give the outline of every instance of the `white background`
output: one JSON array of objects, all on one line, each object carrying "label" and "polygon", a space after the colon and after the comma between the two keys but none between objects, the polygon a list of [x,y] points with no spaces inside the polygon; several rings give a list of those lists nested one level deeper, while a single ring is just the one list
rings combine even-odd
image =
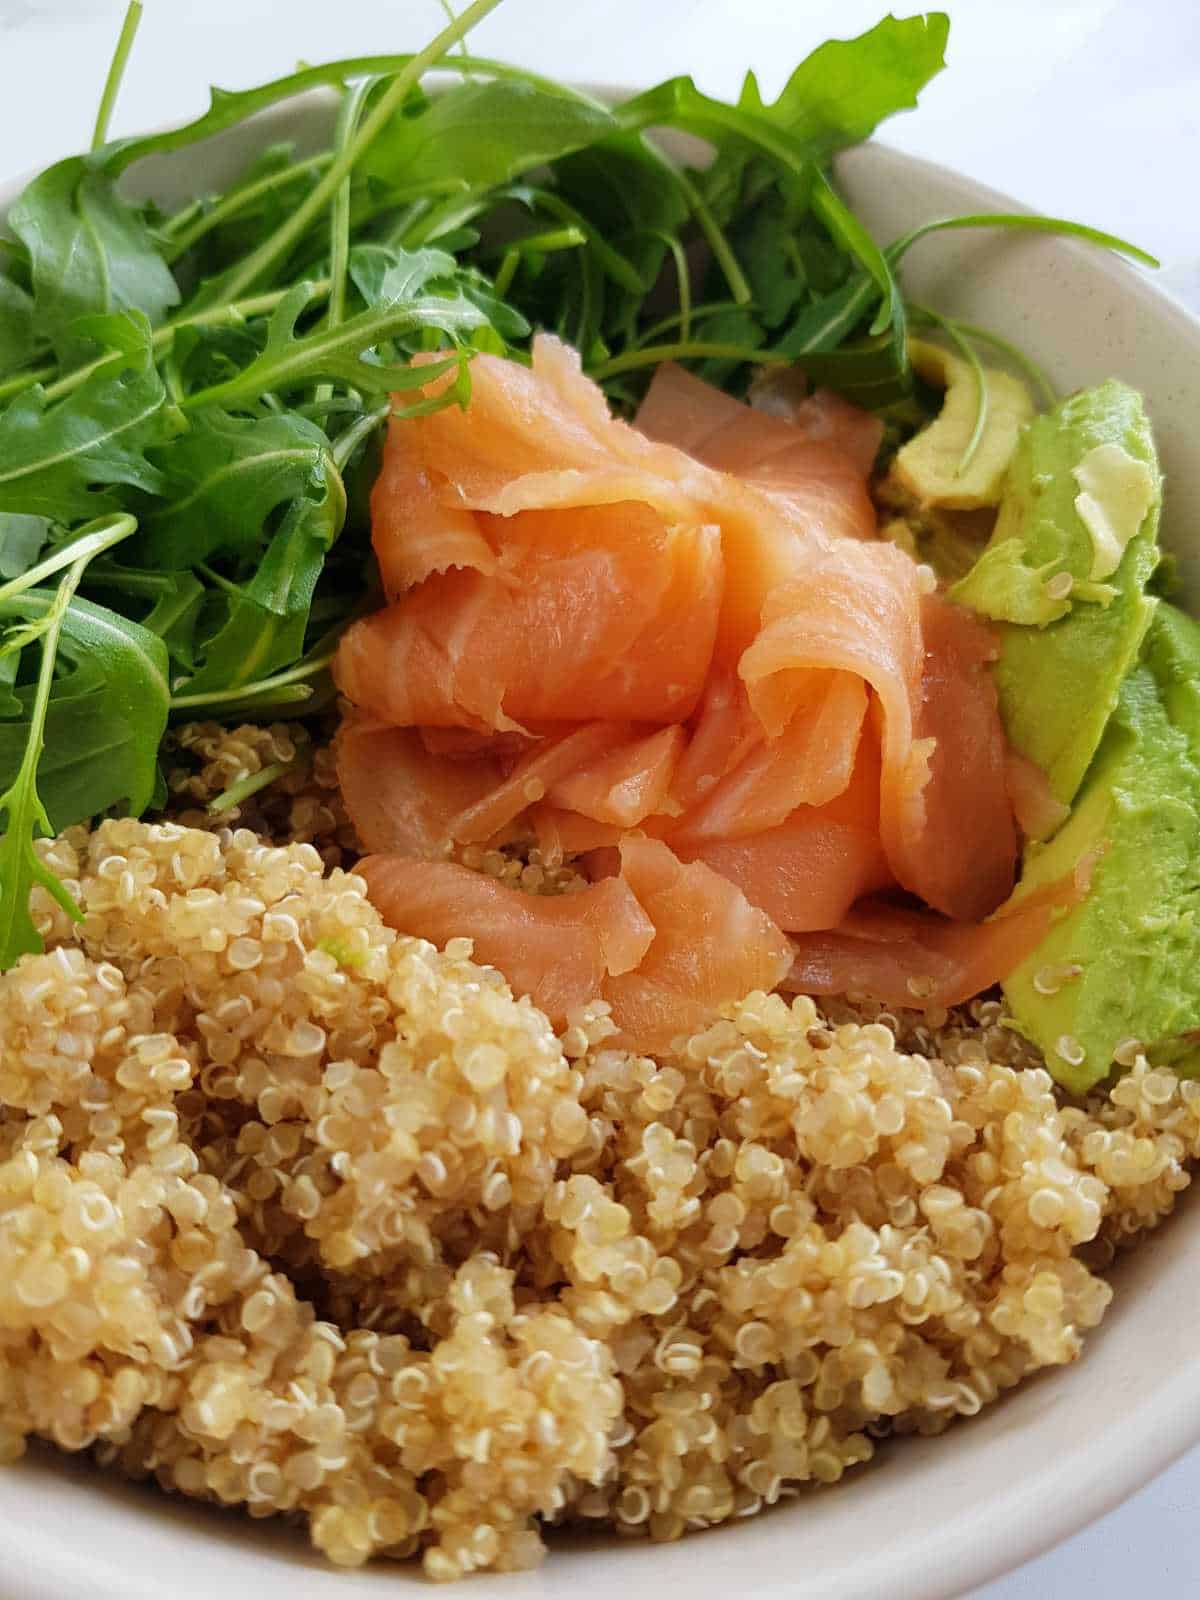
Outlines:
[{"label": "white background", "polygon": [[[1200,307],[1200,4],[1195,0],[943,0],[952,17],[949,70],[927,91],[920,110],[887,126],[888,142],[963,170],[1047,212],[1074,216],[1134,239],[1162,259],[1168,281]],[[478,53],[507,55],[540,70],[581,80],[640,85],[687,70],[710,92],[732,93],[747,65],[756,68],[765,91],[775,90],[800,56],[830,34],[850,35],[878,20],[889,0],[507,0],[474,36]],[[299,60],[417,48],[441,26],[434,0],[145,0],[146,14],[112,131],[118,134],[197,114],[211,81],[233,89],[280,74]],[[44,164],[85,145],[124,0],[0,0],[0,176]],[[971,1600],[1162,1600],[1200,1594],[1200,1452],[1194,1452],[1119,1510],[1057,1550],[976,1594]]]}]

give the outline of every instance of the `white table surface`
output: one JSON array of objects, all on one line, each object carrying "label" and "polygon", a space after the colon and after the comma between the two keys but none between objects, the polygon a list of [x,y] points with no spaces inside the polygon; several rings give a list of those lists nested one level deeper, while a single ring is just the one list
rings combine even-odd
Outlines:
[{"label": "white table surface", "polygon": [[[1200,308],[1200,7],[1195,0],[951,0],[950,68],[927,92],[921,109],[889,123],[885,137],[904,149],[952,165],[1045,211],[1077,217],[1134,239],[1162,258],[1168,281]],[[561,76],[634,85],[688,70],[711,92],[732,92],[748,64],[771,92],[800,57],[829,34],[850,35],[878,20],[888,0],[508,0],[475,35],[475,48]],[[147,0],[146,14],[115,120],[116,133],[192,116],[203,107],[209,82],[237,88],[286,72],[296,60],[415,48],[437,29],[441,13],[430,0]],[[40,166],[85,144],[124,0],[0,0],[0,173]],[[1200,1451],[1195,1451],[1112,1514],[1056,1550],[974,1595],[971,1600],[1155,1599],[1200,1594],[1200,1546],[1195,1519],[1200,1500]]]}]

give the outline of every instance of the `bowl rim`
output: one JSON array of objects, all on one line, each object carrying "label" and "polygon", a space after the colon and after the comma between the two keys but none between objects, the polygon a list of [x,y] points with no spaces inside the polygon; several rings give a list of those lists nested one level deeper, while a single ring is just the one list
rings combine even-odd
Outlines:
[{"label": "bowl rim", "polygon": [[[903,1570],[897,1572],[892,1553],[881,1550],[860,1561],[853,1572],[854,1586],[837,1589],[842,1600],[867,1600],[886,1593],[889,1600],[951,1600],[1019,1569],[1117,1508],[1200,1441],[1200,1364],[1173,1372],[1139,1403],[1132,1418],[1114,1418],[1056,1458],[1053,1471],[1071,1492],[1046,1499],[1044,1471],[1019,1478],[987,1502],[987,1537],[965,1515],[941,1525],[927,1518],[919,1534],[905,1541]],[[4,1516],[6,1472],[22,1470],[19,1463],[0,1474],[0,1528],[9,1543],[0,1582],[0,1600],[59,1600],[81,1576],[79,1561],[65,1544],[40,1538],[37,1526]],[[1075,239],[1057,237],[1053,246],[1071,256],[1086,254],[1123,294],[1138,299],[1194,343],[1200,359],[1200,314],[1141,268],[1114,254],[1097,259],[1095,250]],[[882,140],[868,139],[835,157],[835,171],[842,161],[891,163],[894,170],[967,186],[978,200],[1005,211],[1031,211],[1024,203],[941,162],[908,153]],[[263,109],[244,123],[154,159],[188,163],[206,144],[248,126],[261,130],[263,141],[319,105],[332,106],[337,96],[319,86]],[[0,232],[9,208],[36,170],[0,179]],[[608,103],[633,91],[628,86],[584,81],[568,85]],[[98,1600],[120,1600],[141,1587],[131,1581],[127,1587],[91,1588]],[[443,69],[426,75],[426,83],[436,91],[459,78]],[[788,1579],[785,1573],[771,1582],[769,1594],[782,1596]],[[1056,1369],[1047,1369],[1038,1380],[1052,1383]]]}]

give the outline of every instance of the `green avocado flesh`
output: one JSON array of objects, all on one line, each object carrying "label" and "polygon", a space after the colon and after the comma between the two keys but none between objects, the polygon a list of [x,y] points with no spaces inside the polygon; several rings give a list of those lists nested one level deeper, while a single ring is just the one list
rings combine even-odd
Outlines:
[{"label": "green avocado flesh", "polygon": [[1079,1094],[1110,1074],[1115,1048],[1129,1038],[1137,1039],[1151,1057],[1189,1073],[1200,1068],[1200,727],[1200,626],[1169,606],[1162,606],[1151,625],[1141,663],[1126,676],[1094,762],[1068,820],[1048,844],[1030,846],[1014,901],[1069,874],[1090,852],[1097,852],[1087,897],[1053,927],[1038,948],[1005,982],[1004,989],[1016,1025],[1044,1051],[1050,1071],[1062,1085]]},{"label": "green avocado flesh", "polygon": [[1006,731],[1013,746],[1040,766],[1069,815],[1048,842],[1030,842],[1012,905],[1041,888],[1067,880],[1085,862],[1091,882],[1083,901],[1053,923],[1043,942],[1002,985],[1014,1023],[1043,1050],[1050,1073],[1070,1092],[1084,1093],[1134,1056],[1133,1040],[1154,1060],[1200,1076],[1200,624],[1145,591],[1159,560],[1157,537],[1160,479],[1150,429],[1140,397],[1125,385],[1112,381],[1073,396],[1026,428],[1014,456],[994,534],[985,552],[951,593],[997,622],[1002,641],[995,676]]},{"label": "green avocado flesh", "polygon": [[[1144,589],[1158,562],[1157,536],[1159,481],[1152,437],[1139,394],[1112,380],[1073,396],[1027,427],[1014,455],[993,537],[974,568],[951,591],[952,597],[1000,623],[1003,644],[994,675],[1009,741],[1046,773],[1054,796],[1066,805],[1072,802],[1099,745],[1123,680],[1136,661],[1156,603]],[[1149,504],[1114,569],[1100,583],[1091,576],[1100,558],[1094,534],[1080,511],[1087,467],[1105,447],[1151,484]],[[1058,593],[1069,574],[1070,594]]]}]

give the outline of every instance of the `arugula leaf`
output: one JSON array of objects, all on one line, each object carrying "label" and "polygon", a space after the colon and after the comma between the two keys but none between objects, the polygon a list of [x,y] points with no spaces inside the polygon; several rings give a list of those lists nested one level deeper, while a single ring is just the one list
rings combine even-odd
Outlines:
[{"label": "arugula leaf", "polygon": [[431,248],[408,250],[372,242],[355,246],[350,252],[348,266],[349,276],[369,308],[396,303],[417,295],[429,285],[439,280],[454,280],[460,270],[456,258],[443,250]]},{"label": "arugula leaf", "polygon": [[77,325],[81,317],[136,309],[157,325],[180,299],[178,288],[143,219],[117,195],[114,181],[90,169],[86,158],[76,157],[58,163],[33,179],[10,209],[8,219],[11,229],[29,250],[32,270],[35,333],[50,343],[63,364],[76,364],[94,354],[94,346]]},{"label": "arugula leaf", "polygon": [[818,47],[795,69],[777,99],[770,105],[763,103],[754,73],[748,73],[739,102],[740,108],[762,114],[781,125],[822,159],[871,135],[879,123],[899,111],[916,107],[919,92],[944,66],[950,19],[941,12],[905,18],[887,16],[871,29],[851,40],[831,40]]},{"label": "arugula leaf", "polygon": [[187,694],[210,693],[239,688],[258,678],[266,677],[295,662],[302,654],[313,593],[329,550],[340,531],[346,502],[341,479],[328,456],[324,456],[324,492],[294,499],[249,583],[239,587],[224,626],[205,647],[203,667],[184,687]]},{"label": "arugula leaf", "polygon": [[0,416],[0,510],[46,517],[67,525],[114,508],[114,498],[104,492],[106,486],[125,485],[152,493],[160,491],[163,478],[147,459],[144,451],[165,436],[165,389],[155,366],[149,324],[139,311],[89,319],[84,325],[90,336],[116,351],[64,400],[49,408],[40,384],[19,394]]},{"label": "arugula leaf", "polygon": [[32,362],[41,346],[34,324],[34,303],[31,295],[8,277],[0,276],[0,377]]},{"label": "arugula leaf", "polygon": [[276,509],[299,497],[324,493],[328,439],[318,426],[291,413],[237,418],[215,407],[192,415],[189,430],[156,454],[162,469],[161,495],[164,503],[145,518],[137,558],[145,567],[172,570],[192,567],[219,552],[255,557],[264,540],[263,527]]},{"label": "arugula leaf", "polygon": [[209,590],[192,571],[150,572],[108,561],[96,561],[87,572],[86,585],[89,589],[114,590],[123,602],[142,600],[148,602],[148,609],[136,619],[142,627],[161,638],[171,659],[187,674],[195,670],[195,638],[202,608],[209,596]]},{"label": "arugula leaf", "polygon": [[33,565],[50,534],[52,524],[48,518],[0,511],[0,579],[10,579],[18,577]]},{"label": "arugula leaf", "polygon": [[[259,112],[322,87],[343,88],[348,81],[365,76],[391,76],[410,70],[417,57],[413,52],[348,57],[306,67],[252,88],[233,91],[211,86],[209,108],[199,117],[178,127],[114,141],[99,151],[96,162],[104,171],[116,175],[145,158],[190,146],[247,120]],[[443,53],[440,70],[524,81],[551,92],[569,93],[573,92],[533,71],[486,57],[466,55],[451,56]]]},{"label": "arugula leaf", "polygon": [[[169,695],[166,648],[157,636],[115,612],[78,597],[72,597],[56,628],[52,660],[66,661],[68,670],[55,677],[44,710],[45,749],[37,766],[38,784],[52,831],[91,818],[119,803],[137,816],[151,800],[155,786],[158,748],[165,729]],[[37,690],[16,689],[26,715],[20,722],[0,722],[0,784],[21,771],[37,731]],[[48,626],[67,579],[57,591],[33,590],[0,604],[0,618],[24,618],[36,628]],[[42,634],[43,666],[48,634]]]},{"label": "arugula leaf", "polygon": [[472,186],[496,186],[570,152],[592,144],[616,131],[617,124],[608,109],[563,89],[546,89],[521,80],[498,79],[487,82],[467,82],[431,100],[418,117],[399,112],[367,152],[360,169],[368,175],[391,183],[432,184],[448,178],[464,180]]},{"label": "arugula leaf", "polygon": [[264,350],[236,376],[184,399],[183,410],[210,406],[245,407],[267,392],[288,393],[315,379],[335,380],[372,394],[420,387],[458,363],[455,358],[416,369],[405,366],[385,366],[361,358],[388,338],[428,329],[455,337],[487,326],[483,312],[464,295],[430,295],[382,302],[334,327],[322,326],[304,336],[296,334],[296,323],[312,299],[312,285],[304,283],[289,291],[270,318]]}]

